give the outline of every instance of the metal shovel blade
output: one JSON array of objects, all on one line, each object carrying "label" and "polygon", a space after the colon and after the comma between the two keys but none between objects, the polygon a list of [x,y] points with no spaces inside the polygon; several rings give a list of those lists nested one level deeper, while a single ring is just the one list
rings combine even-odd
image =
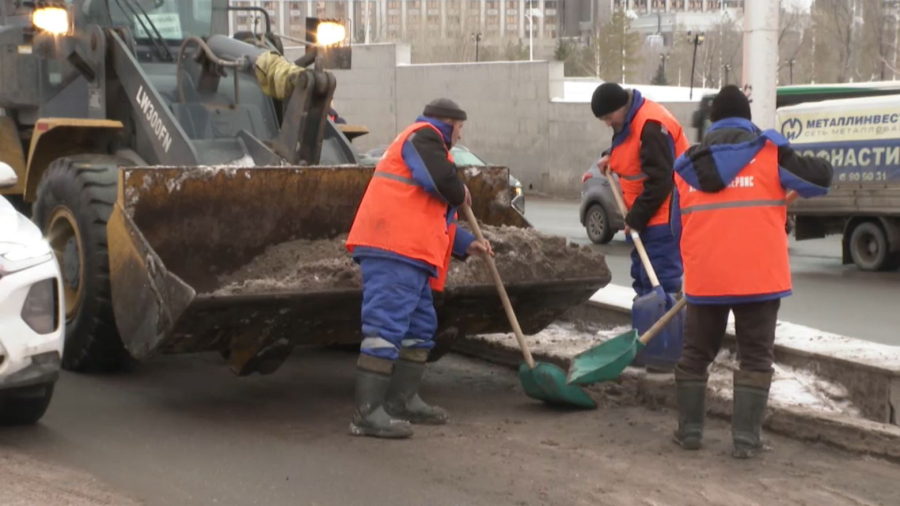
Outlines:
[{"label": "metal shovel blade", "polygon": [[579,387],[574,385],[568,385],[566,381],[566,373],[556,365],[542,362],[536,362],[534,369],[530,369],[526,363],[521,364],[519,370],[520,381],[525,392],[530,397],[554,405],[576,407],[586,409],[596,409],[596,402]]},{"label": "metal shovel blade", "polygon": [[567,379],[567,383],[571,385],[583,385],[614,380],[630,365],[636,355],[645,346],[639,341],[637,330],[630,330],[598,346],[589,349],[575,356],[572,361]]}]

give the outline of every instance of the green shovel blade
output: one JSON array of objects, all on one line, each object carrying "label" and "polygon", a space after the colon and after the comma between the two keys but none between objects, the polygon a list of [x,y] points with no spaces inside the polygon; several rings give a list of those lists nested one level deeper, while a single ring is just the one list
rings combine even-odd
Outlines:
[{"label": "green shovel blade", "polygon": [[537,362],[534,369],[530,369],[526,363],[521,364],[519,370],[520,381],[525,392],[530,397],[549,404],[569,406],[587,409],[597,408],[594,400],[578,386],[566,384],[566,373],[557,366],[547,363]]},{"label": "green shovel blade", "polygon": [[644,346],[639,340],[637,330],[631,330],[599,345],[589,349],[575,356],[572,361],[569,371],[567,383],[581,385],[615,380],[634,359],[637,354]]}]

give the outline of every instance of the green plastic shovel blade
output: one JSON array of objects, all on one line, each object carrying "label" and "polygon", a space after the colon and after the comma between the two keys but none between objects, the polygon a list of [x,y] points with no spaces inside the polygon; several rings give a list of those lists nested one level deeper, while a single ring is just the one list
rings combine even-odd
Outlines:
[{"label": "green plastic shovel blade", "polygon": [[575,356],[571,363],[567,383],[581,385],[615,380],[633,360],[636,355],[645,346],[639,341],[637,330],[631,330],[597,346],[589,349]]},{"label": "green plastic shovel blade", "polygon": [[560,368],[553,364],[537,362],[534,369],[530,369],[525,362],[521,364],[519,370],[520,381],[525,392],[530,397],[551,404],[577,407],[587,409],[597,408],[594,400],[578,386],[566,384],[566,373]]}]

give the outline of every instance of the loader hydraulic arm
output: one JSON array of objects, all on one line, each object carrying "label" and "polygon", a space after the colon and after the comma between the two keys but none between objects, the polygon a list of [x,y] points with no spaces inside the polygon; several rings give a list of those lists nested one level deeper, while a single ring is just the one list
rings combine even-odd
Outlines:
[{"label": "loader hydraulic arm", "polygon": [[122,38],[113,30],[107,30],[113,65],[112,71],[118,79],[135,113],[135,127],[139,136],[143,133],[151,147],[156,160],[146,160],[154,165],[190,166],[199,164],[199,156],[194,146],[158,92],[148,79],[147,75]]}]

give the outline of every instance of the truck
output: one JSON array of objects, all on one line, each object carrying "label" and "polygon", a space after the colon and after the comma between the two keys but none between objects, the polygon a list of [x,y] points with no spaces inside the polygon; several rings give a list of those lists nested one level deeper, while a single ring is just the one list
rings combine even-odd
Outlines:
[{"label": "truck", "polygon": [[[830,100],[894,95],[900,93],[900,83],[893,81],[876,82],[794,85],[781,86],[776,89],[776,109],[806,103],[825,101]],[[697,131],[697,141],[701,142],[711,123],[709,117],[713,100],[717,94],[709,94],[702,97],[698,109],[692,117],[692,125]]]},{"label": "truck", "polygon": [[[15,170],[18,183],[1,192],[30,214],[52,247],[60,267],[66,324],[63,367],[77,371],[117,370],[154,355],[219,351],[235,374],[272,373],[297,346],[359,343],[361,288],[336,285],[307,290],[265,290],[239,294],[222,291],[222,275],[236,271],[276,245],[297,241],[336,240],[348,232],[373,170],[362,166],[350,140],[328,117],[337,80],[323,62],[350,60],[333,56],[348,43],[340,26],[308,35],[308,49],[279,83],[260,73],[260,62],[282,52],[276,33],[228,35],[228,12],[256,8],[230,5],[226,0],[73,0],[64,3],[0,0],[0,159]],[[563,277],[515,279],[506,286],[525,333],[537,333],[571,307],[584,301],[610,280],[602,264]],[[439,323],[435,358],[462,335],[511,330],[491,282],[466,282],[448,287],[436,300]],[[486,225],[530,228],[527,220],[510,205],[509,171],[501,166],[459,171],[472,193],[474,214]]]},{"label": "truck", "polygon": [[859,269],[866,271],[892,270],[900,266],[900,94],[887,94],[882,96],[829,100],[778,108],[776,125],[799,153],[821,157],[830,161],[834,167],[833,183],[827,196],[814,199],[799,199],[788,210],[795,223],[796,240],[814,239],[837,234],[842,235],[842,260],[844,264],[854,263]]}]

